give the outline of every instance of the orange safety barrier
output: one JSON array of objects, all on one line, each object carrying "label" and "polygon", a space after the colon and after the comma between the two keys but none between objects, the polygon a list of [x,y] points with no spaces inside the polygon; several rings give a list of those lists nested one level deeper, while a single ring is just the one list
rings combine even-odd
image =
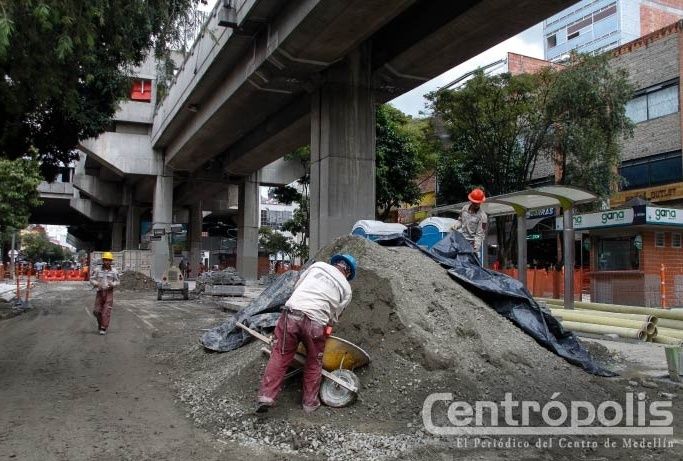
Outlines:
[{"label": "orange safety barrier", "polygon": [[[543,269],[527,269],[527,289],[536,297],[547,297],[562,298],[564,291],[564,270],[559,271]],[[584,291],[589,291],[590,285],[590,278],[586,277],[588,272],[581,269],[575,269],[574,274],[574,290],[575,298],[579,299]],[[518,280],[518,270],[514,268],[497,271],[507,275]]]}]

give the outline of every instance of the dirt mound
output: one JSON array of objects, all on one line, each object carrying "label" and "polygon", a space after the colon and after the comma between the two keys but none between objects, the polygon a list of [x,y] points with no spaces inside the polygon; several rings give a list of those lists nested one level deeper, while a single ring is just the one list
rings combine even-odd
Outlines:
[{"label": "dirt mound", "polygon": [[246,443],[266,443],[287,451],[316,452],[319,456],[349,458],[361,453],[366,457],[397,456],[408,445],[414,448],[428,439],[422,431],[421,411],[425,396],[435,392],[452,392],[456,401],[501,400],[511,391],[515,400],[549,401],[554,393],[562,393],[558,399],[566,402],[572,399],[601,401],[615,392],[613,381],[589,375],[546,350],[452,279],[442,267],[417,251],[405,247],[387,248],[359,238],[349,236],[340,238],[317,254],[315,259],[324,261],[337,252],[352,253],[360,263],[356,279],[352,282],[353,300],[343,315],[333,334],[354,342],[367,351],[373,360],[370,366],[356,370],[362,385],[359,401],[349,408],[339,409],[322,408],[311,416],[305,416],[300,408],[300,382],[298,377],[286,384],[280,400],[266,422],[258,421],[250,414],[266,359],[260,353],[261,344],[252,344],[224,354],[206,354],[198,347],[186,351],[186,359],[197,371],[178,382],[181,399],[188,404],[196,421],[226,438]]},{"label": "dirt mound", "polygon": [[139,291],[154,290],[157,288],[156,283],[153,279],[139,272],[133,271],[125,271],[120,276],[120,283],[119,288],[125,290]]}]

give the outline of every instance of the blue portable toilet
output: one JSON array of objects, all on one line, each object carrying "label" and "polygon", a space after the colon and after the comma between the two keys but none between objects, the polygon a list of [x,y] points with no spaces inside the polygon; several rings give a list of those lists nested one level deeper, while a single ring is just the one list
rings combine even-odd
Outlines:
[{"label": "blue portable toilet", "polygon": [[451,218],[437,217],[428,217],[419,224],[422,230],[422,236],[417,242],[418,245],[423,246],[429,249],[435,244],[445,237],[450,231],[456,220]]},{"label": "blue portable toilet", "polygon": [[386,223],[374,220],[359,220],[353,226],[351,234],[368,239],[372,241],[376,241],[383,237],[399,235],[402,235],[406,228],[403,224],[397,223]]}]

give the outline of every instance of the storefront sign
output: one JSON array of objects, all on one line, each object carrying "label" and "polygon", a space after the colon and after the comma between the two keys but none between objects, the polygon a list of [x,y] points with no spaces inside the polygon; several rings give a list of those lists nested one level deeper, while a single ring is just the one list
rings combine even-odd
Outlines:
[{"label": "storefront sign", "polygon": [[550,207],[552,208],[548,208],[532,210],[528,211],[526,217],[531,219],[536,218],[542,218],[551,217],[555,215],[555,207]]},{"label": "storefront sign", "polygon": [[683,209],[662,208],[656,207],[646,207],[645,216],[645,223],[650,224],[683,225]]},{"label": "storefront sign", "polygon": [[[602,212],[586,214],[581,214],[573,216],[573,227],[577,230],[609,227],[622,226],[633,224],[634,212],[632,208],[627,209],[607,210]],[[563,230],[562,216],[556,219],[556,230]]]},{"label": "storefront sign", "polygon": [[610,203],[612,207],[619,206],[632,199],[638,197],[640,197],[648,201],[652,201],[656,202],[661,201],[668,201],[680,199],[683,199],[683,183],[676,183],[666,185],[620,192],[613,195],[610,199]]}]

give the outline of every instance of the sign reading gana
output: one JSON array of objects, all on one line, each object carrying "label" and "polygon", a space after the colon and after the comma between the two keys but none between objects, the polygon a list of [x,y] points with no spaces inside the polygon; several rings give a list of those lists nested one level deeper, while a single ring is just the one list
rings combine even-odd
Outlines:
[{"label": "sign reading gana", "polygon": [[651,224],[672,224],[683,225],[683,210],[668,208],[646,207],[646,223]]},{"label": "sign reading gana", "polygon": [[[578,230],[583,229],[620,226],[633,224],[634,217],[634,213],[633,209],[620,209],[616,210],[608,210],[601,212],[586,214],[581,214],[573,216],[573,227]],[[563,229],[563,225],[562,218],[556,218],[556,229],[559,230]]]}]

